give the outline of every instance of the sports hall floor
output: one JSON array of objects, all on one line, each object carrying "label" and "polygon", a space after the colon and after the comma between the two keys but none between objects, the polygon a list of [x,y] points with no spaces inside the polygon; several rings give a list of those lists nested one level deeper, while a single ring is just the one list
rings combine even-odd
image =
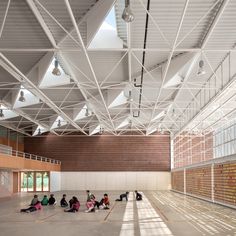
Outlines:
[{"label": "sports hall floor", "polygon": [[[33,194],[22,194],[14,197],[10,200],[0,201],[0,236],[8,235],[13,236],[19,235],[24,236],[42,236],[46,235],[69,236],[127,236],[176,235],[180,236],[215,235],[220,235],[225,236],[232,235],[236,235],[236,210],[218,205],[213,204],[200,200],[169,191],[147,191],[143,192],[144,197],[143,201],[139,202],[133,201],[133,194],[131,193],[128,202],[116,202],[114,201],[121,192],[116,191],[108,192],[111,202],[111,206],[110,210],[100,210],[94,213],[85,213],[85,202],[86,196],[85,192],[80,192],[66,191],[67,199],[74,195],[78,196],[81,204],[80,212],[76,213],[64,213],[62,208],[57,205],[52,207],[46,206],[40,212],[26,213],[20,213],[19,210],[29,204]],[[102,196],[103,192],[97,191],[93,191],[98,200]],[[61,199],[62,192],[55,193],[57,201]],[[44,194],[39,194],[40,200]]]}]

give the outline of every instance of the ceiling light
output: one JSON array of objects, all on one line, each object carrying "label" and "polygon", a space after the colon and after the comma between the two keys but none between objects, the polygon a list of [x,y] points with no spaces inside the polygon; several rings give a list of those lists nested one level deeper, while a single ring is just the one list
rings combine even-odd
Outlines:
[{"label": "ceiling light", "polygon": [[200,76],[206,74],[206,71],[204,69],[204,61],[201,59],[199,62],[199,66],[197,74],[198,75]]},{"label": "ceiling light", "polygon": [[172,113],[174,118],[178,117],[177,116],[177,115],[174,108],[173,107]]},{"label": "ceiling light", "polygon": [[127,99],[127,102],[133,102],[132,93],[133,92],[129,91],[129,95]]},{"label": "ceiling light", "polygon": [[60,76],[61,74],[61,72],[59,68],[57,67],[59,67],[59,63],[58,60],[55,60],[54,64],[54,68],[52,72],[52,74],[56,76]]},{"label": "ceiling light", "polygon": [[125,22],[129,23],[133,21],[134,20],[134,16],[131,10],[130,5],[130,0],[125,0],[125,6],[124,10],[122,14],[122,18]]},{"label": "ceiling light", "polygon": [[89,111],[87,107],[86,109],[85,116],[88,117],[89,115]]},{"label": "ceiling light", "polygon": [[39,127],[38,131],[38,135],[41,135],[41,129]]},{"label": "ceiling light", "polygon": [[0,109],[0,118],[3,118],[4,116],[3,109]]},{"label": "ceiling light", "polygon": [[132,120],[130,118],[129,123],[130,127],[132,127]]},{"label": "ceiling light", "polygon": [[20,91],[20,95],[19,100],[21,102],[25,102],[26,100],[24,96],[24,91]]}]

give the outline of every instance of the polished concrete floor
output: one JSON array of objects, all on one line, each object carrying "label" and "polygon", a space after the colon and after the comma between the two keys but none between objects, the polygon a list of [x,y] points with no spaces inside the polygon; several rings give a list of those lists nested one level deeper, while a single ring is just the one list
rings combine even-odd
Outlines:
[{"label": "polished concrete floor", "polygon": [[[12,236],[20,235],[29,236],[57,235],[58,236],[84,236],[88,235],[91,236],[139,236],[176,235],[180,236],[215,235],[229,236],[230,235],[236,235],[236,210],[188,197],[169,191],[147,191],[143,193],[144,197],[143,201],[137,202],[133,200],[133,194],[131,193],[128,202],[114,202],[120,193],[116,191],[108,191],[111,201],[111,206],[110,210],[100,210],[94,213],[85,213],[85,204],[86,196],[85,192],[80,192],[66,191],[68,199],[74,195],[78,196],[81,203],[81,210],[77,213],[65,213],[58,205],[54,206],[45,206],[41,211],[30,213],[20,213],[19,210],[29,204],[33,194],[22,194],[14,197],[10,200],[0,202],[0,235],[3,236],[7,235]],[[102,196],[102,192],[95,191],[94,193],[99,200]],[[54,194],[59,201],[61,199],[62,192],[58,192]],[[41,199],[43,194],[39,194]]]}]

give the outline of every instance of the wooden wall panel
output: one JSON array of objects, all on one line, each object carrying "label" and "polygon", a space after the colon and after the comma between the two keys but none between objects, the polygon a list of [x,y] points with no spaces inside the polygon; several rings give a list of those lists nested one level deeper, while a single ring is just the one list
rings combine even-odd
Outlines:
[{"label": "wooden wall panel", "polygon": [[171,181],[172,189],[177,191],[184,192],[184,171],[182,170],[180,171],[176,171],[171,173]]},{"label": "wooden wall panel", "polygon": [[60,137],[51,135],[44,137],[25,137],[25,152],[34,153],[32,154],[40,155],[59,160],[62,162],[62,171],[170,171],[170,137],[166,135],[158,136],[97,136],[87,137],[89,136],[68,136]]},{"label": "wooden wall panel", "polygon": [[229,163],[217,164],[214,167],[214,196],[215,200],[236,206],[236,162],[227,162]]},{"label": "wooden wall panel", "polygon": [[0,168],[4,169],[25,170],[33,170],[52,171],[60,171],[61,169],[61,165],[57,164],[54,164],[49,162],[45,162],[29,159],[24,158],[20,157],[6,155],[4,154],[0,154]]},{"label": "wooden wall panel", "polygon": [[209,164],[208,166],[200,167],[196,168],[186,169],[186,193],[187,193],[210,199],[211,199],[211,167]]}]

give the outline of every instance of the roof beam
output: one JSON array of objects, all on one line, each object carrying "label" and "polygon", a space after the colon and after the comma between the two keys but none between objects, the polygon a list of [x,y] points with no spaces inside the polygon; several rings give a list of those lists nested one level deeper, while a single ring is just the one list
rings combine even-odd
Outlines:
[{"label": "roof beam", "polygon": [[22,83],[24,82],[31,87],[32,87],[33,91],[33,93],[37,96],[45,103],[54,110],[57,114],[61,116],[68,122],[73,126],[86,135],[88,134],[82,130],[77,124],[76,122],[75,122],[65,113],[48,97],[31,81],[10,61],[1,53],[0,52],[0,56],[3,60],[0,61],[1,65],[4,68],[8,71],[11,71],[11,73],[16,79]]},{"label": "roof beam", "polygon": [[[229,0],[224,0],[215,17],[210,27],[203,40],[200,49],[199,53],[200,52],[204,49],[212,34],[216,26],[226,7],[229,2]],[[184,79],[185,84],[186,83],[194,67],[198,60],[199,56],[200,55],[196,55],[196,56],[191,64],[187,73]],[[173,103],[175,103],[177,99],[178,98],[180,93],[179,92],[181,87],[182,89],[183,85],[184,84],[182,84],[175,96]]]},{"label": "roof beam", "polygon": [[85,46],[80,32],[72,11],[70,4],[68,0],[64,0],[68,11],[73,25],[76,31],[76,33],[78,37],[82,47],[84,53],[87,61],[89,65],[89,67],[91,71],[97,87],[98,91],[100,95],[106,111],[108,115],[110,121],[113,129],[115,132],[115,127],[110,114],[105,100],[98,82],[96,75],[89,57],[88,54],[87,50]]},{"label": "roof beam", "polygon": [[7,6],[5,12],[2,23],[0,30],[0,39],[2,35],[2,34],[5,24],[6,19],[8,12],[10,4],[10,1],[12,0],[8,0]]},{"label": "roof beam", "polygon": [[155,111],[159,101],[159,99],[161,95],[164,83],[167,76],[168,71],[175,49],[179,35],[183,22],[187,9],[188,5],[190,0],[186,0],[185,3],[181,18],[179,24],[176,34],[174,42],[166,64],[165,69],[162,80],[162,82],[159,93],[158,94],[154,107],[152,111],[151,118],[148,124],[147,129],[148,130],[151,124]]},{"label": "roof beam", "polygon": [[54,48],[57,48],[57,45],[55,40],[51,32],[45,22],[43,18],[35,4],[33,0],[26,0],[26,1],[36,18],[44,31],[48,38]]}]

